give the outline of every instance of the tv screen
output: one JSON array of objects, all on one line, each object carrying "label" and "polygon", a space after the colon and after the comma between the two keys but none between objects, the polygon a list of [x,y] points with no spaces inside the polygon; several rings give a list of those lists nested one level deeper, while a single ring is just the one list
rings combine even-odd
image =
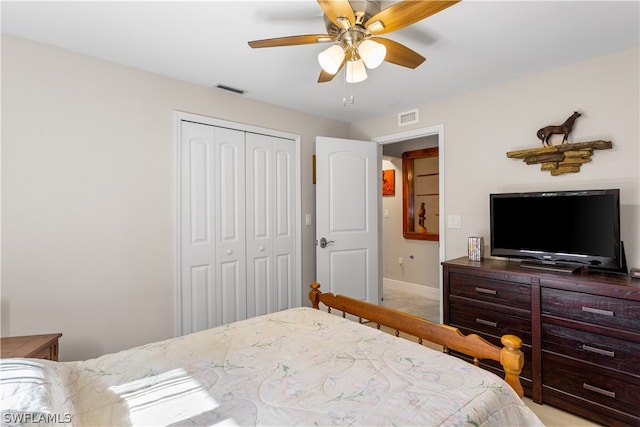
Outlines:
[{"label": "tv screen", "polygon": [[531,260],[554,265],[583,266],[599,269],[621,271],[622,267],[619,216],[619,190],[615,189],[606,190],[564,191],[490,194],[491,242],[491,255]]}]

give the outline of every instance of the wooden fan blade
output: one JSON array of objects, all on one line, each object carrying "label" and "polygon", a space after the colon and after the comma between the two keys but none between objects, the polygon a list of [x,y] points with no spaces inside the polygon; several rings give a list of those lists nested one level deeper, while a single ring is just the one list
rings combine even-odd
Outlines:
[{"label": "wooden fan blade", "polygon": [[[339,28],[347,29],[355,24],[355,15],[351,6],[348,0],[317,0],[324,13],[329,19],[332,22]],[[349,22],[339,21],[340,17],[346,18]]]},{"label": "wooden fan blade", "polygon": [[[381,34],[388,33],[413,24],[425,18],[443,10],[459,2],[459,0],[449,1],[440,0],[422,1],[404,0],[393,5],[381,11],[372,17],[365,23],[365,27],[373,34]],[[383,25],[371,25],[378,21]]]},{"label": "wooden fan blade", "polygon": [[326,34],[312,34],[308,35],[289,36],[267,39],[251,41],[248,42],[249,46],[253,48],[275,47],[282,46],[302,45],[307,44],[312,44],[333,41],[333,36]]},{"label": "wooden fan blade", "polygon": [[346,58],[342,63],[334,75],[327,72],[323,69],[321,69],[321,72],[318,78],[318,83],[322,83],[331,81],[338,74],[339,74],[346,62]]},{"label": "wooden fan blade", "polygon": [[370,40],[383,44],[386,48],[385,61],[398,65],[414,69],[425,61],[426,58],[409,48],[399,43],[389,39],[378,37],[374,37]]}]

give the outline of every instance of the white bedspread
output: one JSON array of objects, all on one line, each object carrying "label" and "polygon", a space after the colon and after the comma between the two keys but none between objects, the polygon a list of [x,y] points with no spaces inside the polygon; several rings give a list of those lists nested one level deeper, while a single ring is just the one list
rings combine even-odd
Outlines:
[{"label": "white bedspread", "polygon": [[15,414],[49,414],[49,422],[69,422],[76,426],[164,425],[353,425],[362,426],[395,425],[403,426],[462,425],[510,426],[543,425],[506,383],[493,374],[450,356],[337,316],[308,308],[296,308],[84,361],[59,363],[32,359],[5,359],[0,362],[2,423],[7,424],[29,421]]}]

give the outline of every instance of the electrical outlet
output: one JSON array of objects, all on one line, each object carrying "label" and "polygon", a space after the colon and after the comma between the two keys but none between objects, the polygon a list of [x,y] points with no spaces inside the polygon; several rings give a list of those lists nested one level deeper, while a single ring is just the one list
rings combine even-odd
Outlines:
[{"label": "electrical outlet", "polygon": [[398,263],[399,265],[403,265],[404,261],[403,257],[399,257],[398,259]]}]

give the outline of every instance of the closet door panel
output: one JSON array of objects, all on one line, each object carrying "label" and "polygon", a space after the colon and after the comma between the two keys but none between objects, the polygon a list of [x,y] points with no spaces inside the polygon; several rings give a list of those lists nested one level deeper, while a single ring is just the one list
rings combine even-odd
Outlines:
[{"label": "closet door panel", "polygon": [[182,198],[180,206],[181,229],[180,238],[181,265],[179,273],[181,285],[178,296],[181,314],[181,327],[178,333],[183,334],[209,327],[213,323],[214,311],[212,304],[214,300],[215,250],[215,240],[213,220],[214,199],[212,195],[213,181],[214,132],[212,127],[191,123],[183,123],[180,148],[181,154],[181,165],[180,190]]},{"label": "closet door panel", "polygon": [[236,130],[215,127],[215,141],[214,192],[217,203],[214,212],[215,227],[217,239],[215,243],[216,251],[215,257],[216,261],[215,292],[216,321],[215,325],[241,320],[247,318],[247,287],[245,237],[245,203],[244,199],[245,177],[245,165],[244,132]]},{"label": "closet door panel", "polygon": [[272,193],[271,164],[271,151],[269,146],[263,138],[256,138],[254,134],[249,134],[246,139],[247,183],[246,199],[247,213],[247,238],[248,276],[253,279],[252,292],[248,296],[249,316],[265,314],[272,311],[269,302],[269,296],[271,284],[272,244],[272,228],[271,224],[273,200]]},{"label": "closet door panel", "polygon": [[293,143],[279,145],[275,153],[275,160],[274,173],[276,202],[274,220],[275,233],[273,238],[274,252],[276,259],[274,285],[277,292],[273,299],[275,305],[273,310],[280,310],[290,307],[294,307],[300,305],[296,299],[297,293],[294,286],[295,255],[293,249],[295,245],[295,184],[293,180],[295,168],[294,150]]},{"label": "closet door panel", "polygon": [[271,287],[271,276],[270,272],[271,268],[270,257],[266,256],[262,257],[253,257],[253,264],[248,268],[251,273],[252,282],[248,305],[250,306],[248,310],[254,315],[261,315],[270,312],[269,295]]},{"label": "closet door panel", "polygon": [[[295,146],[292,140],[247,132],[246,140],[247,160],[247,241],[248,275],[254,279],[253,288],[253,295],[249,295],[250,315],[258,315],[300,305],[295,299],[296,293],[291,282],[295,260],[294,247],[295,184],[291,181],[295,170],[294,158]],[[280,257],[289,261],[283,263]]]},{"label": "closet door panel", "polygon": [[246,313],[246,288],[240,286],[243,282],[242,277],[244,274],[244,267],[240,261],[233,260],[219,263],[219,269],[220,273],[219,278],[219,293],[216,299],[216,326],[229,323],[247,318]]},{"label": "closet door panel", "polygon": [[213,297],[212,276],[211,271],[212,263],[191,267],[191,285],[188,290],[188,296],[185,302],[190,305],[191,317],[191,329],[195,331],[202,330],[209,328],[214,322]]},{"label": "closet door panel", "polygon": [[277,310],[282,310],[289,307],[293,307],[297,306],[294,299],[295,293],[293,287],[293,275],[294,267],[293,258],[291,253],[283,253],[276,256],[276,273],[275,286],[277,289],[273,303]]}]

